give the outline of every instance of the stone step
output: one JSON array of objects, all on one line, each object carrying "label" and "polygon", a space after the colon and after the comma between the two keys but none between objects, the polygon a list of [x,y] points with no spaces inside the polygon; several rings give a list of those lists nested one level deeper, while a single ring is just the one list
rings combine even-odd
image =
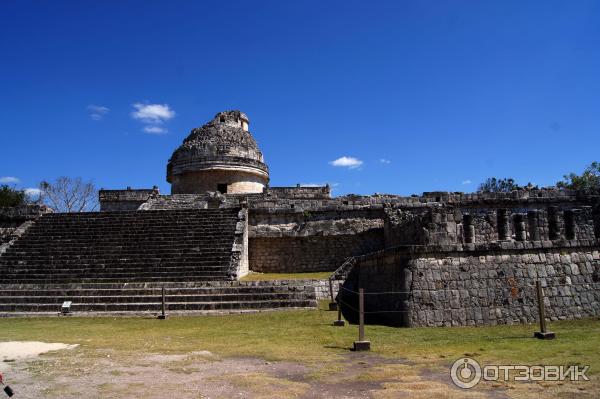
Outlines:
[{"label": "stone step", "polygon": [[78,264],[83,265],[93,264],[104,265],[109,265],[122,263],[130,265],[135,264],[142,266],[148,264],[161,264],[159,263],[171,264],[179,262],[178,264],[211,264],[223,262],[231,258],[224,256],[193,256],[185,255],[181,256],[155,257],[137,257],[128,255],[117,257],[104,257],[82,256],[74,255],[65,259],[49,257],[48,258],[20,259],[12,259],[1,262],[0,266],[12,267],[23,265],[39,266],[64,265]]},{"label": "stone step", "polygon": [[[172,224],[168,227],[160,226],[131,225],[127,226],[114,226],[112,227],[96,226],[86,229],[74,226],[64,226],[51,228],[42,228],[39,226],[33,231],[25,233],[29,236],[40,236],[44,234],[51,236],[54,235],[58,237],[63,236],[67,237],[79,234],[88,234],[100,237],[110,238],[110,235],[104,235],[104,233],[113,233],[121,235],[134,237],[142,235],[151,236],[156,236],[158,233],[167,237],[174,236],[184,228],[187,235],[205,236],[212,232],[219,233],[226,232],[237,223],[234,223],[214,221],[210,223],[221,223],[217,226],[211,225],[210,227],[192,223],[181,224],[181,225]],[[191,225],[192,229],[185,229]]]},{"label": "stone step", "polygon": [[[135,240],[123,239],[115,239],[114,242],[104,242],[93,239],[87,240],[83,239],[73,240],[69,242],[63,242],[56,240],[47,242],[43,240],[36,240],[30,237],[22,237],[29,241],[21,241],[15,244],[13,248],[16,252],[20,249],[31,251],[32,250],[45,251],[56,248],[68,250],[87,248],[80,245],[85,244],[93,245],[92,249],[100,248],[105,249],[136,249],[145,248],[171,250],[190,248],[201,248],[206,247],[211,248],[218,248],[228,243],[235,236],[232,235],[221,238],[208,238],[204,240],[198,240],[193,238],[179,237],[177,241],[172,242],[163,240],[160,242],[151,242],[147,243],[137,242],[137,246]],[[181,244],[181,240],[186,240],[182,243]]]},{"label": "stone step", "polygon": [[188,277],[192,278],[198,276],[221,276],[225,274],[226,268],[221,269],[180,271],[176,270],[168,271],[148,271],[126,272],[114,272],[110,271],[106,272],[86,271],[79,272],[47,273],[29,273],[25,272],[19,273],[8,272],[3,274],[4,281],[9,281],[15,279],[25,278],[30,279],[48,279],[48,275],[53,280],[58,280],[62,278],[70,279],[77,278],[84,278],[88,279],[99,278],[122,278],[126,279],[133,278],[141,278],[150,277],[154,278],[165,277]]},{"label": "stone step", "polygon": [[23,249],[19,248],[11,248],[11,252],[1,257],[5,259],[10,259],[19,258],[24,256],[37,257],[48,256],[91,255],[97,255],[118,256],[124,253],[130,253],[137,256],[142,255],[150,256],[154,254],[174,255],[185,253],[195,255],[203,254],[212,255],[223,254],[223,250],[230,249],[232,241],[222,244],[199,245],[175,248],[159,248],[155,247],[143,248],[112,247],[102,248],[68,248],[52,247]]},{"label": "stone step", "polygon": [[86,283],[78,283],[22,284],[0,283],[0,291],[5,290],[42,290],[53,289],[62,290],[109,289],[159,289],[163,286],[169,289],[232,289],[249,288],[253,289],[278,288],[292,290],[303,290],[307,288],[304,280],[251,281],[223,281],[213,280],[205,282],[196,282],[192,281],[184,282],[138,282],[132,283],[128,281],[124,281],[107,283],[100,282]]},{"label": "stone step", "polygon": [[30,273],[32,274],[52,272],[56,274],[74,272],[127,272],[131,273],[138,272],[148,272],[152,271],[161,272],[179,271],[181,272],[199,270],[219,270],[228,268],[229,264],[224,262],[220,263],[200,264],[189,263],[180,263],[171,265],[167,264],[153,264],[147,263],[140,266],[136,265],[135,266],[126,264],[106,265],[99,264],[87,266],[80,263],[77,267],[43,267],[24,265],[21,267],[0,267],[0,271],[4,274],[13,273],[13,274]]},{"label": "stone step", "polygon": [[[268,309],[284,307],[316,307],[316,300],[304,299],[302,300],[273,300],[242,302],[202,302],[172,303],[168,304],[167,311],[217,310]],[[74,303],[71,306],[71,312],[146,312],[150,311],[159,312],[162,306],[161,302],[149,302],[147,303]],[[59,312],[61,307],[57,304],[26,304],[4,303],[0,305],[0,313],[19,312]]]},{"label": "stone step", "polygon": [[[0,296],[0,304],[61,304],[65,301],[71,301],[74,303],[135,303],[160,302],[162,297],[160,291],[152,295],[95,295],[91,296],[75,295],[67,295],[47,296],[43,295],[23,296]],[[215,294],[180,294],[174,295],[168,290],[165,296],[167,303],[212,302],[242,302],[272,300],[305,299],[307,295],[303,292],[291,292],[243,293]]]},{"label": "stone step", "polygon": [[[41,284],[64,283],[92,283],[96,282],[103,283],[122,283],[124,279],[120,278],[92,277],[94,278],[79,277],[59,278],[54,279],[49,276],[43,276],[45,277],[33,278],[18,278],[3,280],[4,283],[9,281],[14,284]],[[166,282],[181,282],[194,281],[201,282],[212,281],[216,279],[221,280],[227,280],[229,277],[226,273],[221,276],[197,274],[199,275],[185,276],[167,276],[129,277],[125,280],[131,283]]]},{"label": "stone step", "polygon": [[239,209],[218,210],[153,211],[76,214],[53,214],[39,218],[21,238],[0,257],[0,316],[36,314],[55,315],[64,301],[72,301],[72,313],[85,315],[91,313],[101,315],[158,313],[161,308],[162,289],[164,285],[168,311],[183,313],[263,311],[271,309],[308,308],[316,306],[315,288],[297,283],[261,282],[244,282],[232,281],[231,263],[238,222]]},{"label": "stone step", "polygon": [[[82,297],[107,296],[161,296],[162,290],[160,287],[142,289],[140,288],[132,288],[96,289],[92,288],[80,289],[38,289],[34,290],[26,289],[4,289],[0,291],[3,297],[73,297],[77,296]],[[269,286],[261,287],[263,286],[254,287],[238,286],[236,287],[211,287],[189,288],[176,288],[166,287],[165,291],[167,296],[172,296],[181,295],[186,296],[226,295],[255,294],[259,295],[304,293],[309,289],[305,287]]]},{"label": "stone step", "polygon": [[70,278],[83,277],[89,279],[97,277],[100,278],[112,278],[149,277],[171,276],[192,277],[198,275],[208,276],[211,275],[222,275],[226,269],[224,266],[222,269],[197,269],[182,271],[175,269],[167,271],[136,271],[130,272],[124,271],[120,272],[110,271],[98,271],[88,270],[76,271],[78,270],[58,273],[51,272],[31,273],[27,271],[19,272],[13,272],[11,271],[3,273],[3,280],[8,281],[12,278],[45,278],[47,276],[54,280],[62,278]]},{"label": "stone step", "polygon": [[69,214],[50,214],[40,217],[19,240],[12,245],[0,258],[0,274],[3,282],[18,284],[71,283],[98,282],[102,283],[139,282],[171,282],[229,280],[232,251],[238,219],[239,209],[216,210],[139,211],[121,212]]},{"label": "stone step", "polygon": [[151,247],[145,248],[117,248],[113,247],[101,248],[88,248],[84,249],[70,248],[48,247],[41,249],[25,249],[15,248],[1,258],[9,259],[21,258],[26,255],[35,258],[53,256],[55,257],[77,255],[82,256],[87,255],[98,256],[102,255],[109,256],[119,256],[130,253],[136,256],[151,256],[156,254],[165,255],[175,255],[186,254],[195,256],[206,253],[208,255],[223,255],[223,251],[231,250],[233,239],[227,243],[222,245],[213,244],[209,246],[197,246],[182,248],[171,248],[173,249]]}]

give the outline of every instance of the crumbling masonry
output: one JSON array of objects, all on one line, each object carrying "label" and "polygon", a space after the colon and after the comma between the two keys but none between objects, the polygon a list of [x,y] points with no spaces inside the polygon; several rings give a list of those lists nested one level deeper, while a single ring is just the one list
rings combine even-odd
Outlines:
[{"label": "crumbling masonry", "polygon": [[[550,189],[518,191],[507,193],[460,193],[432,192],[410,197],[388,195],[331,197],[329,187],[270,187],[268,169],[256,142],[250,133],[248,116],[238,111],[227,111],[218,114],[207,124],[192,131],[173,155],[167,166],[167,179],[172,185],[172,195],[163,195],[156,189],[100,190],[101,215],[118,219],[120,214],[137,221],[137,214],[153,215],[152,220],[173,220],[171,238],[186,241],[186,227],[174,215],[216,217],[216,224],[223,217],[210,212],[232,210],[238,219],[228,219],[232,227],[221,230],[224,238],[219,243],[228,247],[218,256],[209,243],[204,244],[208,251],[222,261],[220,268],[197,269],[193,260],[178,269],[176,256],[168,258],[173,266],[155,277],[140,264],[127,275],[127,267],[121,265],[115,281],[146,281],[146,274],[161,282],[168,277],[177,280],[177,274],[196,281],[209,281],[220,286],[228,280],[237,280],[249,271],[285,273],[323,271],[334,271],[343,265],[350,265],[341,295],[347,304],[357,302],[351,291],[360,287],[371,292],[392,292],[396,294],[367,296],[366,309],[392,311],[368,316],[366,321],[405,326],[475,325],[531,322],[536,320],[535,281],[539,280],[545,289],[547,316],[554,320],[600,315],[600,200],[597,193]],[[305,282],[300,289],[313,292],[312,297],[297,297],[302,306],[313,306],[315,297],[326,293],[326,282]],[[18,262],[27,252],[11,253],[8,247],[7,256],[0,257],[0,270],[14,274],[8,259]],[[85,278],[103,278],[104,267],[91,272],[84,268],[73,280]],[[3,222],[5,236],[20,225],[6,215]],[[27,247],[26,234],[20,240],[12,236],[13,245]],[[207,270],[219,270],[219,277],[207,278]],[[343,313],[351,320],[356,316],[348,306]],[[21,220],[31,224],[31,216]],[[168,255],[157,253],[153,259]],[[62,267],[66,278],[70,271]],[[177,239],[177,225],[182,233]]]}]

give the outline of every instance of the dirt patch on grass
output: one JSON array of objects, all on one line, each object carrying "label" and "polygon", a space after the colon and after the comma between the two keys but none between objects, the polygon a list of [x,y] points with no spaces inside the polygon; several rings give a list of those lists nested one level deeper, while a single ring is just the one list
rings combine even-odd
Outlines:
[{"label": "dirt patch on grass", "polygon": [[[442,375],[424,374],[422,367],[401,359],[388,359],[374,354],[350,353],[342,356],[342,360],[323,364],[305,365],[293,362],[274,362],[256,358],[222,358],[208,351],[198,351],[185,354],[146,353],[140,354],[78,348],[69,352],[55,352],[40,358],[33,358],[14,364],[9,374],[11,385],[21,397],[70,398],[140,398],[150,399],[167,397],[188,398],[249,398],[266,399],[307,398],[380,398],[413,397],[426,393],[445,395],[439,397],[493,397],[483,393],[474,393],[469,396],[444,381]],[[447,396],[448,392],[454,392],[453,396]]]},{"label": "dirt patch on grass", "polygon": [[6,342],[0,342],[0,371],[7,371],[13,363],[17,363],[25,359],[34,359],[44,353],[61,350],[76,348],[79,345],[71,345],[60,343],[47,343],[35,341],[10,341]]},{"label": "dirt patch on grass", "polygon": [[465,391],[454,386],[450,379],[447,364],[438,363],[434,368],[428,360],[421,363],[400,358],[388,358],[372,353],[346,353],[329,362],[302,364],[294,362],[268,361],[254,357],[221,357],[214,353],[202,350],[186,353],[141,353],[87,348],[83,346],[67,351],[49,352],[42,356],[24,358],[11,363],[6,378],[20,398],[140,398],[149,399],[171,397],[184,398],[256,398],[260,399],[313,398],[339,398],[343,399],[366,398],[380,399],[397,398],[498,398],[533,398],[549,393],[555,397],[592,397],[597,391],[598,383],[557,385],[504,383],[498,384],[482,383],[475,389]]}]

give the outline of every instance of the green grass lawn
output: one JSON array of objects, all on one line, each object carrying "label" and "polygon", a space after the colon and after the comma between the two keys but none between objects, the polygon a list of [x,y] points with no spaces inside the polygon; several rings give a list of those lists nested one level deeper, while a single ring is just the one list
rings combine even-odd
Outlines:
[{"label": "green grass lawn", "polygon": [[332,272],[323,272],[301,273],[260,273],[252,272],[239,280],[244,281],[259,281],[282,280],[312,279],[328,279]]},{"label": "green grass lawn", "polygon": [[[41,318],[0,318],[0,341],[17,340],[31,340],[81,344],[83,348],[145,353],[182,353],[201,350],[207,350],[222,356],[254,356],[272,360],[293,360],[309,364],[335,362],[340,355],[348,352],[357,336],[357,326],[334,327],[330,325],[336,313],[325,311],[323,302],[320,310],[277,312],[224,316],[172,317],[166,320],[135,318],[93,318],[63,317]],[[595,375],[600,369],[600,319],[550,322],[550,329],[556,332],[557,338],[552,341],[543,341],[532,338],[536,325],[519,325],[484,327],[428,328],[396,328],[381,326],[366,326],[366,336],[372,343],[372,351],[381,355],[399,357],[443,366],[461,356],[468,355],[485,362],[496,362],[506,364],[586,364],[591,366],[590,373]]]}]

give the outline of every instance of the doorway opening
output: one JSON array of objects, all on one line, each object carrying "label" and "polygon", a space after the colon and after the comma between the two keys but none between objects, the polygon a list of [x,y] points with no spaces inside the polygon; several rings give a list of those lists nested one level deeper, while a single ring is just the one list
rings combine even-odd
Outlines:
[{"label": "doorway opening", "polygon": [[226,184],[217,184],[217,191],[221,193],[222,194],[226,194],[227,192],[228,185]]}]

